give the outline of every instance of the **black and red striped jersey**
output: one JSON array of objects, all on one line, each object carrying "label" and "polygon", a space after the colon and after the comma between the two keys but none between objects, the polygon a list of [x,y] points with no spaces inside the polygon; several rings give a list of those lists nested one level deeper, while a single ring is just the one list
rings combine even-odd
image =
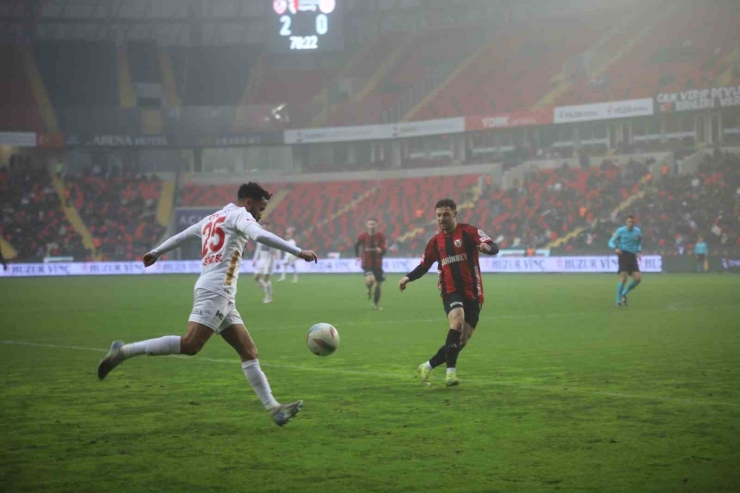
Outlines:
[{"label": "black and red striped jersey", "polygon": [[460,293],[465,299],[476,300],[482,304],[484,300],[483,285],[480,270],[478,245],[485,243],[492,244],[493,254],[497,253],[498,249],[490,238],[481,230],[471,225],[459,223],[451,233],[441,231],[430,240],[426,247],[424,255],[420,264],[416,271],[421,275],[427,272],[436,261],[438,265],[438,285],[441,295]]},{"label": "black and red striped jersey", "polygon": [[369,269],[378,269],[382,268],[383,257],[386,252],[386,238],[382,233],[378,232],[371,235],[365,232],[358,237],[355,247],[356,255],[360,257],[360,249],[362,249],[362,268],[366,270]]}]

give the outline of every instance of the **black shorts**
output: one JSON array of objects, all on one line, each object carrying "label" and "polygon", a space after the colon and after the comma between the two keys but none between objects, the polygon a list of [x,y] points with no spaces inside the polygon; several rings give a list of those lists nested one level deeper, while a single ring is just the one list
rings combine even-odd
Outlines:
[{"label": "black shorts", "polygon": [[703,264],[706,259],[706,254],[697,254],[696,257],[697,262],[703,265]]},{"label": "black shorts", "polygon": [[364,276],[374,275],[375,277],[376,282],[383,282],[385,281],[384,272],[382,268],[374,268],[372,269],[365,269],[364,272]]},{"label": "black shorts", "polygon": [[462,307],[464,311],[465,322],[472,327],[476,328],[482,306],[477,300],[468,300],[458,293],[444,295],[442,298],[443,302],[443,306],[447,315],[455,308]]},{"label": "black shorts", "polygon": [[625,272],[631,274],[634,272],[640,272],[636,254],[627,251],[623,251],[618,257],[619,268],[618,273]]}]

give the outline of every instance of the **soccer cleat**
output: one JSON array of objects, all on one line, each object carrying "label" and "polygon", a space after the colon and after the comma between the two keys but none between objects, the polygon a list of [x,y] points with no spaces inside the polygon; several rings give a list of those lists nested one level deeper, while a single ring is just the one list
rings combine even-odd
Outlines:
[{"label": "soccer cleat", "polygon": [[628,306],[628,302],[627,297],[626,295],[622,295],[621,300],[622,307],[623,306]]},{"label": "soccer cleat", "polygon": [[272,297],[267,297],[263,299],[263,304],[268,304],[273,302],[273,301]]},{"label": "soccer cleat", "polygon": [[417,373],[418,373],[421,380],[422,385],[431,386],[430,379],[431,370],[428,370],[425,363],[421,363],[417,369]]},{"label": "soccer cleat", "polygon": [[455,371],[451,373],[448,373],[446,376],[445,383],[446,387],[453,387],[459,385],[460,382]]},{"label": "soccer cleat", "polygon": [[278,279],[278,282],[282,282],[285,281],[285,277],[282,277]]},{"label": "soccer cleat", "polygon": [[619,307],[618,308],[622,306],[622,305],[621,301],[617,301],[616,303],[615,301],[615,307]]},{"label": "soccer cleat", "polygon": [[289,404],[284,404],[279,406],[272,415],[273,419],[278,426],[283,426],[288,423],[289,420],[299,413],[303,406],[303,400],[299,400]]},{"label": "soccer cleat", "polygon": [[110,350],[100,362],[98,368],[98,376],[101,381],[116,367],[124,361],[125,357],[121,349],[124,345],[123,341],[114,341],[111,346]]},{"label": "soccer cleat", "polygon": [[382,311],[384,309],[381,306],[377,305],[374,304],[373,307],[374,310],[378,311]]}]

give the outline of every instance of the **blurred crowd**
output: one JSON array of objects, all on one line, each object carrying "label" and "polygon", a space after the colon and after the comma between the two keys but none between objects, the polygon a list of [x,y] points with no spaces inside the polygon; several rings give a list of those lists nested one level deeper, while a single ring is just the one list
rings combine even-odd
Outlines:
[{"label": "blurred crowd", "polygon": [[[643,248],[645,252],[666,255],[692,255],[698,238],[703,237],[708,246],[710,254],[731,255],[740,254],[740,157],[735,154],[716,152],[707,155],[699,165],[697,172],[681,176],[666,174],[650,182],[643,197],[631,204],[627,212],[635,214],[638,224],[643,230]],[[606,243],[617,227],[623,224],[623,217],[600,217],[591,227],[567,244],[563,251],[608,252]]]},{"label": "blurred crowd", "polygon": [[30,262],[39,262],[48,257],[72,257],[76,260],[87,260],[91,257],[90,253],[84,246],[81,237],[68,222],[62,209],[58,194],[52,185],[49,173],[45,167],[34,162],[27,156],[14,155],[10,158],[8,167],[0,167],[0,235],[18,251],[17,261]]},{"label": "blurred crowd", "polygon": [[94,246],[100,258],[104,260],[135,260],[161,240],[166,228],[155,221],[161,187],[160,177],[136,173],[116,165],[105,168],[99,166],[87,167],[77,174],[65,176],[67,199],[77,207],[82,218],[93,237]]}]

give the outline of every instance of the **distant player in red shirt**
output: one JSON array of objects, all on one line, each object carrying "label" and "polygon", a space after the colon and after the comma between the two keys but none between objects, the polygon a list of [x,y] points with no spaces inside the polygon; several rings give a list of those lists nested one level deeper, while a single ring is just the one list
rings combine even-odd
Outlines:
[{"label": "distant player in red shirt", "polygon": [[445,384],[450,387],[460,384],[456,372],[456,363],[459,353],[472,336],[477,325],[484,300],[483,287],[479,264],[479,254],[496,255],[500,248],[481,230],[468,224],[459,224],[456,219],[457,213],[455,201],[448,199],[441,199],[435,206],[437,222],[442,230],[429,241],[420,265],[400,280],[399,289],[404,292],[408,283],[418,279],[428,272],[434,263],[438,262],[438,286],[450,325],[446,342],[430,360],[420,365],[417,370],[424,385],[429,385],[429,376],[432,369],[446,362],[447,368]]},{"label": "distant player in red shirt", "polygon": [[360,234],[355,245],[355,253],[361,263],[365,278],[365,283],[367,290],[368,299],[371,299],[373,284],[375,288],[373,303],[374,310],[383,310],[379,305],[379,301],[381,296],[381,284],[385,280],[383,268],[383,257],[386,252],[386,239],[384,235],[377,231],[377,220],[372,218],[367,221],[365,233]]}]

